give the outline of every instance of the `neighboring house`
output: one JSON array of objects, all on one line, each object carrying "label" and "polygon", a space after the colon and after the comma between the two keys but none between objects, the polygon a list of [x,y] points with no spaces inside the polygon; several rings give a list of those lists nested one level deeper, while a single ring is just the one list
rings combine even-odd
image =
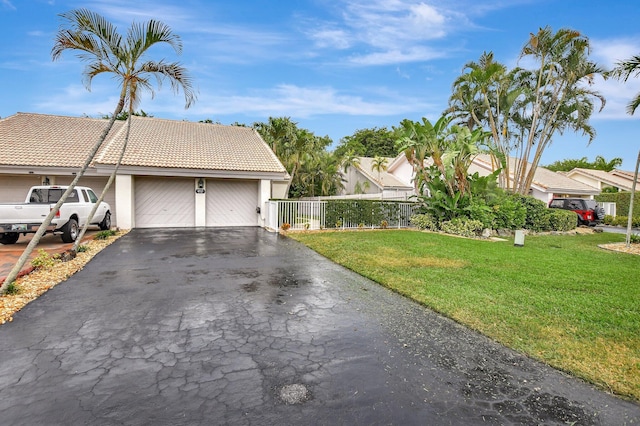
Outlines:
[{"label": "neighboring house", "polygon": [[412,184],[408,181],[401,180],[393,174],[397,170],[394,168],[395,158],[386,158],[387,162],[385,170],[377,171],[374,167],[374,158],[364,157],[358,157],[359,164],[355,166],[349,166],[343,175],[344,181],[344,188],[341,194],[347,196],[361,194],[365,197],[369,196],[373,197],[386,199],[399,198],[404,199],[414,194],[414,189]]},{"label": "neighboring house", "polygon": [[[104,199],[111,204],[114,225],[123,228],[219,226],[264,226],[265,201],[271,198],[283,198],[289,176],[281,163],[255,130],[250,128],[152,118],[133,117],[131,132],[126,152],[114,183]],[[18,202],[23,200],[30,186],[44,184],[68,185],[85,161],[91,147],[97,142],[107,123],[104,119],[81,118],[25,113],[20,113],[0,120],[0,202]],[[115,166],[126,133],[126,121],[117,121],[80,183],[100,193]]]},{"label": "neighboring house", "polygon": [[[592,198],[596,195],[600,194],[600,190],[594,187],[543,167],[537,166],[531,187],[528,194],[548,204],[555,197],[569,197]],[[477,171],[481,176],[486,176],[492,172],[491,160],[489,156],[483,154],[476,157],[473,161],[469,171],[472,174]],[[516,160],[510,157],[511,175],[515,168]]]},{"label": "neighboring house", "polygon": [[633,182],[633,172],[628,172],[617,169],[609,172],[598,170],[579,168],[574,168],[573,170],[564,173],[569,177],[603,191],[609,188],[614,188],[620,191],[631,191]]},{"label": "neighboring house", "polygon": [[[600,190],[586,184],[570,178],[562,174],[551,171],[542,167],[537,167],[533,183],[530,189],[529,194],[543,201],[548,204],[553,197],[575,197],[592,198],[600,193]],[[414,171],[412,166],[408,161],[403,152],[390,162],[385,176],[389,175],[406,186],[413,188],[414,176]],[[469,171],[470,175],[476,172],[481,176],[488,176],[493,170],[490,157],[487,155],[478,155],[472,161]],[[511,159],[511,163],[512,171],[515,166],[515,159]],[[360,169],[366,168],[368,163],[361,163]],[[371,173],[376,176],[376,171]]]}]

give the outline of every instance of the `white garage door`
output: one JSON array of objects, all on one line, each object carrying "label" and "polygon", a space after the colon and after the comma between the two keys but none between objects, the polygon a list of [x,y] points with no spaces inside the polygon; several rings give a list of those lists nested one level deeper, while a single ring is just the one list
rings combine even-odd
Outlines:
[{"label": "white garage door", "polygon": [[195,227],[195,188],[193,179],[135,177],[135,227],[139,228],[162,227]]},{"label": "white garage door", "polygon": [[28,175],[16,175],[10,176],[4,175],[0,177],[0,203],[21,203],[25,201],[28,192],[31,186],[41,185],[40,176]]},{"label": "white garage door", "polygon": [[258,215],[255,210],[258,206],[258,181],[209,179],[206,186],[206,226],[258,226]]}]

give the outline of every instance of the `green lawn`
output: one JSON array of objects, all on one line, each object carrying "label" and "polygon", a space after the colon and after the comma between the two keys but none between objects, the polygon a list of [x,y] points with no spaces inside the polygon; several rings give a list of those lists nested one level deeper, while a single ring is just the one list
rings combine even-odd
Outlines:
[{"label": "green lawn", "polygon": [[505,345],[588,380],[612,392],[640,401],[640,256],[613,252],[597,248],[598,244],[624,241],[624,235],[608,234],[527,236],[524,247],[515,247],[512,240],[504,242],[465,239],[438,234],[406,230],[290,233],[290,237],[303,243],[326,257],[489,336]]}]

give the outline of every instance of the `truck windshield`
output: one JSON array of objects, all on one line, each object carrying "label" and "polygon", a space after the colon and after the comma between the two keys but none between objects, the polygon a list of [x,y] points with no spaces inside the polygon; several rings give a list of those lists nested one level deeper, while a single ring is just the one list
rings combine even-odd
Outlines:
[{"label": "truck windshield", "polygon": [[[39,203],[46,204],[57,203],[57,202],[65,191],[65,189],[59,188],[37,188],[32,191],[30,198],[30,203]],[[74,190],[67,198],[64,202],[71,203],[76,203],[79,201],[77,191]]]}]

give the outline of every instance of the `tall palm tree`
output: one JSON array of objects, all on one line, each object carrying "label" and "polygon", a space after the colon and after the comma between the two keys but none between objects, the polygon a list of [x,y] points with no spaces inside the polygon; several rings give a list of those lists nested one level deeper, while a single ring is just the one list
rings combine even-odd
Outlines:
[{"label": "tall palm tree", "polygon": [[536,34],[532,34],[521,52],[521,57],[530,57],[538,62],[539,68],[530,74],[531,78],[524,82],[529,93],[528,122],[527,137],[523,144],[520,156],[515,167],[514,188],[517,193],[526,194],[532,184],[534,175],[544,151],[550,144],[554,134],[569,129],[581,132],[589,137],[590,143],[595,136],[595,131],[588,121],[594,109],[594,98],[600,100],[601,105],[600,110],[604,107],[605,100],[599,93],[589,88],[596,74],[600,74],[604,71],[595,63],[588,59],[590,48],[589,40],[577,31],[569,29],[561,29],[554,33],[548,26],[540,29]]},{"label": "tall palm tree", "polygon": [[[92,210],[89,217],[93,217],[99,206],[113,182],[118,171],[127,148],[135,109],[141,101],[140,93],[145,90],[149,91],[153,98],[154,92],[151,80],[151,76],[156,77],[159,86],[166,77],[170,82],[175,92],[181,87],[185,96],[185,108],[189,108],[195,100],[191,79],[186,70],[177,63],[167,63],[160,61],[146,60],[146,55],[151,47],[159,43],[169,43],[179,55],[182,48],[180,40],[167,25],[156,21],[150,21],[142,24],[133,24],[128,31],[124,45],[114,46],[114,57],[113,66],[102,67],[102,73],[112,73],[127,90],[125,103],[128,107],[126,112],[127,120],[127,127],[123,144],[116,165]],[[88,221],[81,231],[73,246],[72,251],[76,251],[89,225]],[[78,47],[68,46],[63,49],[78,49]]]},{"label": "tall palm tree", "polygon": [[[129,120],[127,134],[118,163],[107,185],[111,184],[126,148],[134,106],[139,103],[138,89],[149,90],[154,94],[150,80],[151,75],[155,77],[159,86],[165,77],[169,78],[174,92],[182,87],[188,108],[195,100],[195,94],[191,85],[191,80],[184,68],[177,63],[167,63],[160,61],[143,60],[148,49],[155,44],[163,42],[172,46],[178,55],[182,50],[181,38],[171,32],[170,28],[161,22],[153,20],[143,24],[133,24],[129,29],[125,38],[117,32],[117,28],[100,15],[86,9],[78,9],[59,15],[68,26],[63,26],[56,35],[52,55],[53,60],[57,60],[63,52],[70,49],[79,51],[77,56],[88,64],[83,73],[86,85],[89,90],[93,78],[104,73],[111,73],[121,83],[119,99],[115,109],[98,140],[92,147],[83,165],[72,182],[48,215],[6,278],[0,289],[0,294],[4,293],[8,285],[13,282],[35,248],[55,214],[84,174],[106,138],[118,115],[122,113],[124,106],[128,106]],[[103,198],[106,190],[101,193]]]},{"label": "tall palm tree", "polygon": [[513,131],[513,124],[514,116],[517,112],[518,99],[522,96],[523,90],[519,83],[519,76],[522,70],[518,68],[509,71],[506,66],[494,60],[493,52],[483,52],[478,62],[472,61],[466,64],[463,69],[464,73],[453,82],[453,93],[449,101],[450,106],[449,110],[454,118],[459,119],[471,129],[478,127],[485,129],[491,134],[495,154],[492,156],[494,170],[501,168],[500,181],[501,186],[508,189],[510,185],[509,175],[510,171],[507,160],[519,134]]},{"label": "tall palm tree", "polygon": [[[616,67],[606,75],[622,80],[625,83],[631,76],[636,77],[640,76],[640,55],[636,55],[626,61],[618,62]],[[636,191],[636,184],[638,176],[638,172],[640,165],[640,151],[639,151],[635,169],[633,183],[631,192],[629,209],[627,230],[626,237],[626,248],[630,246],[633,212],[634,199]],[[633,115],[640,104],[640,93],[638,93],[627,106],[627,112],[631,115]]]}]

